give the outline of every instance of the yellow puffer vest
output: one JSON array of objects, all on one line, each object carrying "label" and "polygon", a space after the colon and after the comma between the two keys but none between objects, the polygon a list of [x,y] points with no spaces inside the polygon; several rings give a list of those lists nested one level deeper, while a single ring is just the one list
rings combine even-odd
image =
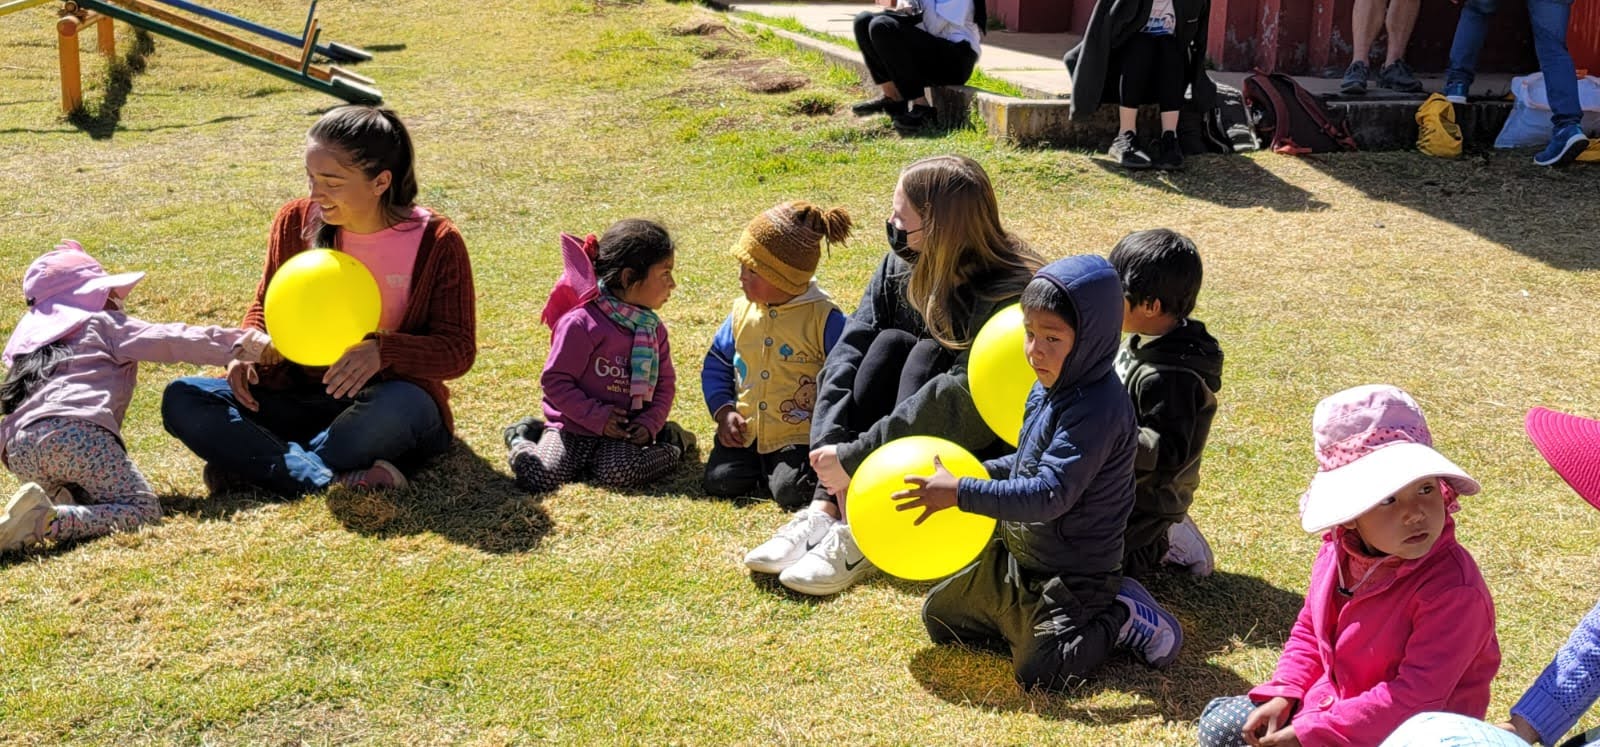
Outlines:
[{"label": "yellow puffer vest", "polygon": [[740,298],[733,303],[734,366],[738,390],[737,411],[749,421],[748,435],[753,437],[760,453],[769,453],[790,445],[809,443],[812,412],[816,404],[817,381],[825,356],[825,330],[829,314],[837,308],[826,293],[814,288],[784,305],[768,307]]}]

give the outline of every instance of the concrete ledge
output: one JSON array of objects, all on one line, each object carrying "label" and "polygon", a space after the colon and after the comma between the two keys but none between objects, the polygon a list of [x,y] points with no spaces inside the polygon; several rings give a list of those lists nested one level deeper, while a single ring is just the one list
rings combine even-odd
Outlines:
[{"label": "concrete ledge", "polygon": [[[1106,148],[1117,133],[1116,107],[1101,106],[1088,122],[1071,122],[1069,100],[1020,87],[1033,98],[1012,98],[965,86],[931,88],[931,102],[938,111],[938,123],[949,128],[966,126],[974,109],[989,137],[1022,145],[1100,150]],[[1325,102],[1335,117],[1344,117],[1362,150],[1409,150],[1415,148],[1417,129],[1414,116],[1422,98]],[[1470,149],[1489,149],[1512,109],[1510,101],[1481,101],[1455,107],[1465,146]],[[767,31],[806,50],[817,52],[834,64],[855,71],[865,80],[870,80],[868,69],[857,50],[751,20],[731,16],[727,19],[742,26]],[[1141,126],[1152,131],[1157,125],[1154,111],[1141,112]]]}]

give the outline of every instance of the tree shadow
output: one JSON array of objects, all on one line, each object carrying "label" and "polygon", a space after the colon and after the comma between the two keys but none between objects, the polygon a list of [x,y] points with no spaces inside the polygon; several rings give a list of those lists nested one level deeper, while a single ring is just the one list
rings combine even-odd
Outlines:
[{"label": "tree shadow", "polygon": [[[928,646],[911,657],[907,667],[915,679],[931,694],[953,704],[982,709],[1032,713],[1043,718],[1092,724],[1121,723],[1155,717],[1168,722],[1193,721],[1213,697],[1243,694],[1255,685],[1230,669],[1205,661],[1212,653],[1249,644],[1280,649],[1304,601],[1301,596],[1249,576],[1221,573],[1205,578],[1158,575],[1144,582],[1154,595],[1181,620],[1185,633],[1184,648],[1175,666],[1163,672],[1152,671],[1124,654],[1116,654],[1090,679],[1079,681],[1060,694],[1023,690],[1015,683],[1008,655],[964,646]],[[1112,708],[1085,702],[1105,691],[1140,695],[1138,703]]]},{"label": "tree shadow", "polygon": [[1555,169],[1533,165],[1531,151],[1470,152],[1459,159],[1424,158],[1409,150],[1355,155],[1309,156],[1304,161],[1328,176],[1359,190],[1371,199],[1392,203],[1459,227],[1560,270],[1587,270],[1600,268],[1600,242],[1596,241],[1592,222],[1580,218],[1593,212],[1592,196],[1595,170],[1590,163]]},{"label": "tree shadow", "polygon": [[432,532],[453,542],[496,554],[520,553],[536,549],[553,524],[538,495],[533,497],[517,488],[513,481],[459,438],[449,450],[415,473],[407,488],[393,491],[370,492],[333,488],[327,495],[328,511],[349,530],[367,536],[386,538]]},{"label": "tree shadow", "polygon": [[117,129],[122,109],[133,86],[134,77],[146,70],[148,57],[155,49],[153,38],[146,30],[135,28],[133,34],[133,45],[122,58],[115,58],[107,65],[105,96],[92,113],[83,105],[67,115],[67,121],[96,140],[110,139]]},{"label": "tree shadow", "polygon": [[1278,212],[1317,212],[1329,209],[1329,204],[1313,198],[1309,192],[1285,181],[1259,165],[1253,158],[1221,155],[1187,156],[1185,171],[1170,172],[1154,170],[1130,171],[1105,157],[1091,158],[1091,163],[1110,173],[1124,177],[1133,183],[1166,196],[1172,195],[1204,200],[1228,208],[1263,207]]}]

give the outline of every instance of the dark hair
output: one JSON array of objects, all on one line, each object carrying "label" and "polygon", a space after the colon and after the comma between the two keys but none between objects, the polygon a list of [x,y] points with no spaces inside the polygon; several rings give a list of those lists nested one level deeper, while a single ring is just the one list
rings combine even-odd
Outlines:
[{"label": "dark hair", "polygon": [[1162,312],[1178,319],[1186,318],[1194,309],[1202,281],[1202,263],[1195,244],[1188,238],[1168,229],[1154,229],[1132,233],[1121,239],[1111,251],[1109,259],[1121,279],[1125,297],[1132,306],[1140,306],[1153,299],[1160,301]]},{"label": "dark hair", "polygon": [[1046,278],[1036,276],[1023,290],[1020,300],[1021,307],[1025,310],[1039,310],[1051,312],[1061,317],[1069,327],[1076,331],[1079,324],[1075,305],[1067,292],[1056,283]]},{"label": "dark hair", "polygon": [[0,383],[0,415],[8,415],[15,411],[41,384],[49,378],[58,364],[70,357],[66,342],[58,340],[33,351],[15,356],[11,367],[4,381]]},{"label": "dark hair", "polygon": [[594,265],[598,279],[615,293],[644,279],[651,267],[675,254],[675,246],[665,227],[652,221],[640,219],[624,219],[613,224],[599,237]]},{"label": "dark hair", "polygon": [[[391,174],[390,184],[381,198],[381,206],[390,225],[402,223],[411,217],[418,191],[414,167],[414,149],[408,130],[395,112],[387,108],[362,105],[347,105],[333,108],[314,124],[308,134],[308,139],[343,153],[341,163],[359,169],[369,180],[386,170]],[[315,221],[307,229],[318,247],[333,247],[338,228]]]}]

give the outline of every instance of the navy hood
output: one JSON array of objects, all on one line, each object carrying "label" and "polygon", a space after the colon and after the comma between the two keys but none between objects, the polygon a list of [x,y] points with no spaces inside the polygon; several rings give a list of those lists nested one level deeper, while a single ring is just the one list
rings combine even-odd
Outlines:
[{"label": "navy hood", "polygon": [[1120,346],[1124,307],[1121,281],[1114,268],[1106,258],[1096,255],[1078,255],[1055,261],[1041,269],[1034,277],[1049,280],[1067,294],[1077,316],[1076,340],[1063,365],[1061,373],[1052,389],[1057,390],[1093,382],[1111,373],[1117,351]]}]

